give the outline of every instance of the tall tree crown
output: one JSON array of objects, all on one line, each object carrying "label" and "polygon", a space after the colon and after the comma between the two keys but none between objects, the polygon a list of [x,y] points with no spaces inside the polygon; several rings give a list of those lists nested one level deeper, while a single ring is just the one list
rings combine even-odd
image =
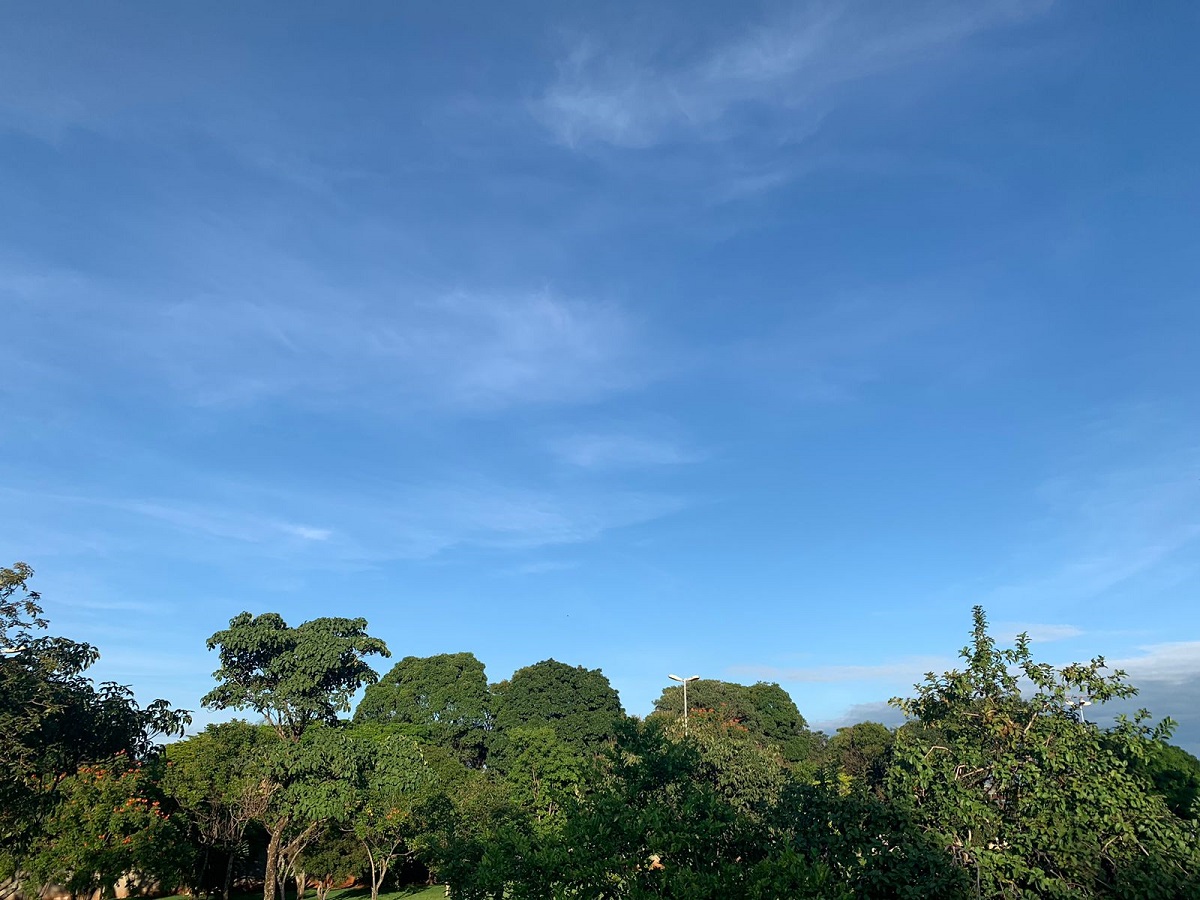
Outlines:
[{"label": "tall tree crown", "polygon": [[390,656],[386,643],[366,634],[367,621],[362,618],[318,618],[290,628],[279,614],[269,613],[257,616],[244,612],[230,620],[229,627],[211,636],[207,642],[208,649],[219,649],[221,666],[213,675],[219,684],[202,699],[204,706],[215,709],[255,709],[284,739],[297,742],[310,725],[319,722],[334,723],[338,713],[349,711],[351,697],[361,686],[375,683],[377,674],[363,659],[371,655]]}]

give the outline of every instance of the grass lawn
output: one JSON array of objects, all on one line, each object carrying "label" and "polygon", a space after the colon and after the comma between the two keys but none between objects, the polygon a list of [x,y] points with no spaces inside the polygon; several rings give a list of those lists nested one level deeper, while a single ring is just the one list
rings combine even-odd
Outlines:
[{"label": "grass lawn", "polygon": [[[431,886],[414,886],[393,892],[382,892],[378,895],[380,900],[444,900],[445,891],[444,885],[438,884]],[[370,900],[370,890],[365,888],[333,889],[328,895],[328,900]],[[253,893],[233,893],[230,900],[261,900],[261,892]],[[162,900],[195,900],[183,895],[176,895]],[[315,900],[315,891],[310,889],[305,895],[305,900]],[[288,900],[295,900],[295,891],[288,889]]]}]

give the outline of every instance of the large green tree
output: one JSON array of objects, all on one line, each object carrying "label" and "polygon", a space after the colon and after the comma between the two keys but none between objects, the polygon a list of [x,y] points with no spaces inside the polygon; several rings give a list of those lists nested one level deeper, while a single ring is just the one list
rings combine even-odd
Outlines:
[{"label": "large green tree", "polygon": [[565,804],[572,798],[579,796],[583,788],[586,771],[586,762],[575,747],[562,740],[550,726],[527,726],[515,729],[510,734],[512,753],[505,778],[512,799],[528,813],[536,829],[549,830],[560,826]]},{"label": "large green tree", "polygon": [[1070,898],[1102,897],[1171,898],[1200,896],[1200,830],[1172,813],[1148,779],[1129,761],[1142,759],[1168,731],[1125,719],[1107,733],[1078,715],[1082,697],[1098,703],[1135,694],[1120,671],[1108,672],[1102,659],[1058,668],[1034,660],[1027,637],[1020,635],[1014,648],[1000,649],[989,634],[983,610],[976,608],[972,642],[961,652],[966,666],[938,676],[930,674],[914,698],[895,701],[913,723],[898,731],[886,783],[891,802],[911,811],[916,821],[972,876],[980,896]]},{"label": "large green tree", "polygon": [[697,769],[694,777],[703,779],[727,802],[744,814],[756,815],[777,801],[787,780],[788,768],[778,746],[713,710],[698,709],[690,718],[689,728],[685,733],[678,719],[660,718],[666,734],[676,740],[688,740],[699,753],[701,764]]},{"label": "large green tree", "polygon": [[594,754],[611,739],[624,715],[618,694],[600,669],[591,670],[550,659],[516,670],[512,678],[494,686],[495,724],[492,746],[496,756],[495,763],[502,769],[508,765],[513,753],[510,737],[514,729],[529,727],[550,727],[562,741],[585,755]]},{"label": "large green tree", "polygon": [[469,652],[422,657],[406,656],[375,684],[368,687],[355,712],[354,721],[411,726],[422,741],[450,748],[467,765],[476,769],[484,763],[487,733],[491,723],[490,696],[483,663]]},{"label": "large green tree", "polygon": [[328,829],[348,823],[361,802],[371,761],[371,751],[347,726],[319,724],[309,728],[297,742],[276,742],[268,761],[268,774],[275,787],[263,819],[270,837],[267,850],[266,877],[277,889],[282,900],[287,877],[301,875],[300,861],[305,850]]},{"label": "large green tree", "polygon": [[229,627],[209,637],[208,649],[218,649],[221,666],[214,674],[218,685],[201,700],[205,706],[216,709],[251,709],[263,716],[280,740],[270,757],[271,776],[276,786],[266,824],[270,835],[263,900],[272,900],[283,871],[326,819],[337,817],[345,803],[343,777],[353,775],[356,765],[353,747],[337,735],[338,712],[348,712],[352,695],[363,686],[375,683],[377,675],[364,659],[373,655],[390,656],[386,643],[367,634],[365,618],[318,618],[290,628],[278,613],[254,616],[246,611],[230,620]]},{"label": "large green tree", "polygon": [[1200,759],[1180,747],[1160,742],[1156,742],[1147,749],[1145,756],[1130,760],[1133,767],[1153,784],[1156,790],[1164,799],[1173,812],[1185,819],[1200,819]]}]

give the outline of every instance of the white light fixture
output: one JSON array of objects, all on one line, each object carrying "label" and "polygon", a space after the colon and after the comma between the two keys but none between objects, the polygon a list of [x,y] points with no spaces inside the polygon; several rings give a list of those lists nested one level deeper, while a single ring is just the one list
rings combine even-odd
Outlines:
[{"label": "white light fixture", "polygon": [[685,728],[685,734],[688,734],[688,712],[687,689],[688,683],[698,680],[701,676],[695,675],[684,678],[673,674],[669,674],[669,678],[682,684],[683,688],[683,717]]}]

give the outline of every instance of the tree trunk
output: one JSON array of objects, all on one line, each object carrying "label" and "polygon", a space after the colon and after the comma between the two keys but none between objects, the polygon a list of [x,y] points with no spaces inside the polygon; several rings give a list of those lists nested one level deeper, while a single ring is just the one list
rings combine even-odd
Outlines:
[{"label": "tree trunk", "polygon": [[377,900],[376,876],[377,868],[375,858],[370,845],[365,839],[361,841],[368,858],[370,866],[371,893],[372,900]]},{"label": "tree trunk", "polygon": [[211,850],[211,845],[206,844],[203,860],[196,882],[195,887],[197,896],[203,897],[205,893],[204,880],[209,865]]},{"label": "tree trunk", "polygon": [[230,900],[230,896],[232,879],[232,875],[237,849],[240,844],[240,840],[238,844],[233,846],[229,849],[222,891],[222,900]]},{"label": "tree trunk", "polygon": [[373,870],[372,882],[371,900],[378,900],[380,889],[388,870],[388,865],[385,858],[379,866],[377,878]]},{"label": "tree trunk", "polygon": [[283,832],[287,822],[281,821],[271,831],[267,849],[263,891],[263,900],[277,900],[277,887],[278,865]]},{"label": "tree trunk", "polygon": [[297,900],[303,900],[307,884],[306,872],[294,869],[294,875],[296,883],[297,893]]}]

